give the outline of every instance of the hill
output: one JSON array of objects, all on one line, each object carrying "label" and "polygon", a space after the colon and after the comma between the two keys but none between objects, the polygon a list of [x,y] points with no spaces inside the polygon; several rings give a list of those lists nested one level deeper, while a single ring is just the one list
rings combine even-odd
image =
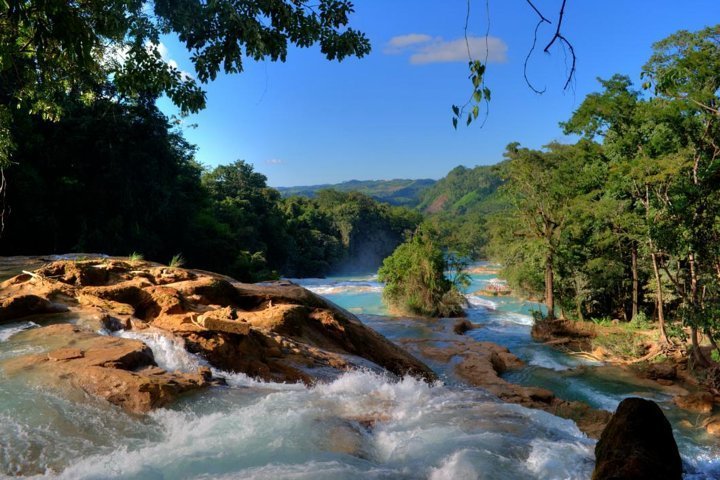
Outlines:
[{"label": "hill", "polygon": [[436,182],[430,187],[423,191],[421,201],[418,205],[419,209],[430,214],[446,213],[456,215],[461,215],[472,213],[490,214],[503,208],[504,203],[501,198],[498,189],[503,183],[501,175],[504,167],[504,162],[495,165],[470,168],[459,166],[450,171],[447,176]]},{"label": "hill", "polygon": [[421,197],[426,190],[434,185],[437,181],[429,179],[395,179],[391,180],[352,180],[336,184],[325,184],[309,186],[277,187],[283,197],[300,196],[314,198],[320,190],[331,189],[342,192],[359,192],[367,195],[379,201],[398,206],[416,207],[421,201]]}]

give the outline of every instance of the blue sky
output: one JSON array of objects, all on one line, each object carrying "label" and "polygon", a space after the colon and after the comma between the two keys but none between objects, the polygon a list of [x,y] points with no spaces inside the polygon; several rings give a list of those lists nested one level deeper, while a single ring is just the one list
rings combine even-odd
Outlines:
[{"label": "blue sky", "polygon": [[[464,103],[470,93],[466,57],[458,53],[458,45],[462,46],[467,0],[356,0],[352,26],[366,33],[374,46],[370,56],[329,63],[316,48],[290,50],[287,63],[247,62],[243,74],[224,76],[207,85],[207,109],[184,120],[198,127],[185,129],[187,139],[198,146],[197,159],[208,166],[244,159],[267,176],[270,186],[284,186],[332,183],[353,179],[440,178],[457,165],[475,166],[499,162],[506,145],[514,141],[536,149],[554,140],[567,141],[557,123],[568,118],[586,94],[597,90],[596,78],[624,72],[637,81],[640,69],[651,53],[651,44],[680,29],[695,30],[720,22],[719,0],[689,0],[681,4],[672,0],[568,0],[563,31],[577,51],[577,73],[571,89],[563,91],[566,72],[565,56],[558,46],[549,56],[538,50],[530,60],[529,76],[537,86],[547,88],[543,95],[534,94],[523,79],[523,62],[531,46],[536,16],[524,0],[490,0],[490,60],[486,81],[493,94],[485,126],[451,128],[451,105]],[[472,0],[469,32],[481,58],[485,56],[486,1]],[[168,54],[184,71],[194,71],[183,46],[171,38],[163,39]],[[534,3],[554,22],[561,0],[538,0]],[[549,41],[554,25],[541,28],[539,43]],[[168,114],[174,111],[166,100],[159,104]]]}]

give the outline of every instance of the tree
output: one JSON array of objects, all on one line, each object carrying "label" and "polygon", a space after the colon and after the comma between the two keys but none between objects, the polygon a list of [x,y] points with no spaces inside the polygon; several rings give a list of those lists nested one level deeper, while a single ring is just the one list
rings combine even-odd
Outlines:
[{"label": "tree", "polygon": [[[573,215],[573,201],[586,187],[582,173],[589,159],[597,153],[591,144],[583,143],[573,146],[553,143],[548,146],[546,152],[521,148],[516,144],[509,144],[506,153],[507,160],[506,181],[502,188],[507,194],[512,207],[508,212],[503,212],[491,219],[492,255],[502,262],[510,278],[519,280],[523,276],[512,272],[516,269],[525,270],[530,265],[539,266],[543,271],[543,296],[549,319],[555,318],[555,299],[557,264],[561,251],[563,234]],[[522,281],[524,289],[533,294],[539,293],[537,278],[529,275]]]},{"label": "tree", "polygon": [[[462,272],[462,264],[446,255],[435,240],[432,232],[426,227],[417,230],[407,241],[403,243],[388,257],[384,261],[378,272],[378,280],[385,283],[383,297],[391,306],[411,314],[433,317],[450,317],[463,315],[464,298],[460,292],[461,288],[468,285],[468,277]],[[450,270],[451,262],[455,270],[452,280],[445,277],[445,272]]]},{"label": "tree", "polygon": [[[365,35],[346,27],[354,5],[348,0],[220,0],[209,2],[198,0],[157,0],[150,3],[139,0],[93,0],[81,2],[3,0],[0,4],[0,169],[8,166],[14,142],[10,130],[12,112],[18,110],[56,120],[63,114],[63,98],[69,91],[88,102],[99,96],[109,96],[116,99],[154,99],[164,93],[185,112],[194,112],[204,107],[206,97],[199,84],[215,79],[219,72],[238,73],[242,71],[244,59],[285,61],[290,43],[304,48],[318,43],[322,52],[329,60],[366,55],[371,49]],[[159,48],[160,36],[174,33],[190,52],[197,79],[185,74],[162,58]],[[110,91],[103,91],[108,78],[112,84]]]}]

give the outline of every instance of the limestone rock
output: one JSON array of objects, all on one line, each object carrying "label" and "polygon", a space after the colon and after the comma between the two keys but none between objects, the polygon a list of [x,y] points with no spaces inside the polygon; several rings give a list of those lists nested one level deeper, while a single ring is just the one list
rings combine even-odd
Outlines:
[{"label": "limestone rock", "polygon": [[55,313],[64,312],[68,310],[66,306],[52,302],[45,298],[32,294],[21,294],[3,300],[0,304],[0,323],[13,321],[20,318],[32,315]]},{"label": "limestone rock", "polygon": [[151,350],[141,341],[99,335],[68,324],[60,324],[30,330],[22,334],[28,339],[32,339],[41,344],[58,347],[43,355],[30,355],[14,358],[0,365],[8,375],[24,375],[39,382],[60,387],[69,385],[110,402],[134,413],[143,413],[171,402],[181,393],[201,388],[210,385],[210,379],[206,371],[190,374],[175,372],[168,372],[156,366]]},{"label": "limestone rock", "polygon": [[712,411],[714,404],[714,396],[708,392],[697,392],[686,395],[674,397],[674,403],[679,407],[694,412],[707,414]]},{"label": "limestone rock", "polygon": [[422,345],[419,349],[423,356],[443,363],[456,362],[454,372],[462,379],[468,383],[485,389],[504,401],[519,404],[529,408],[536,408],[576,422],[581,430],[591,437],[598,438],[611,416],[609,412],[595,409],[581,402],[564,400],[556,397],[551,391],[542,388],[522,386],[510,383],[499,376],[503,373],[522,366],[523,362],[505,347],[489,342],[478,342],[470,340],[457,340],[447,347],[439,347]]},{"label": "limestone rock", "polygon": [[622,401],[601,436],[595,448],[596,464],[592,480],[680,480],[682,476],[682,462],[670,425],[658,405],[651,401],[639,398],[629,398]]},{"label": "limestone rock", "polygon": [[463,335],[468,331],[473,329],[474,325],[467,319],[462,318],[457,320],[453,326],[453,332],[459,335]]},{"label": "limestone rock", "polygon": [[119,329],[145,330],[152,327],[182,338],[190,351],[201,355],[217,368],[244,373],[267,380],[313,382],[314,372],[326,377],[328,370],[340,371],[353,366],[353,358],[362,357],[398,375],[411,374],[432,380],[436,378],[432,370],[399,347],[366,326],[350,313],[297,285],[287,282],[258,285],[243,284],[224,276],[196,270],[163,267],[147,262],[130,262],[111,259],[99,259],[86,261],[58,261],[40,268],[35,275],[18,276],[4,283],[6,287],[0,294],[0,302],[24,302],[30,294],[39,311],[58,301],[79,312],[89,311],[101,321],[97,324],[111,331]]}]

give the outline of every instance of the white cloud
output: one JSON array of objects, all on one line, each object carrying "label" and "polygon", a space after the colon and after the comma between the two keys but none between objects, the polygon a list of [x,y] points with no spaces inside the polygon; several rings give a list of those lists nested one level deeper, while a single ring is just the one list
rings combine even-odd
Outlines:
[{"label": "white cloud", "polygon": [[179,68],[178,64],[175,60],[171,58],[169,50],[165,44],[161,42],[157,44],[149,43],[146,44],[146,48],[151,51],[154,49],[159,53],[161,58],[171,69],[180,70],[180,73],[183,80],[190,80],[194,78],[189,72],[184,71]]},{"label": "white cloud", "polygon": [[274,158],[272,159],[266,160],[266,162],[265,163],[269,165],[280,165],[285,163],[282,159]]},{"label": "white cloud", "polygon": [[484,60],[487,54],[488,62],[500,63],[506,61],[508,48],[504,41],[497,37],[479,37],[471,36],[466,39],[462,38],[454,40],[445,40],[441,37],[432,37],[427,34],[412,34],[393,37],[386,46],[385,54],[396,54],[406,52],[410,53],[410,63],[417,65],[434,63],[463,62],[468,62],[468,48],[473,59]]},{"label": "white cloud", "polygon": [[396,54],[400,53],[410,46],[429,42],[434,38],[429,35],[425,34],[410,33],[412,34],[396,36],[389,40],[384,51],[387,54]]}]

